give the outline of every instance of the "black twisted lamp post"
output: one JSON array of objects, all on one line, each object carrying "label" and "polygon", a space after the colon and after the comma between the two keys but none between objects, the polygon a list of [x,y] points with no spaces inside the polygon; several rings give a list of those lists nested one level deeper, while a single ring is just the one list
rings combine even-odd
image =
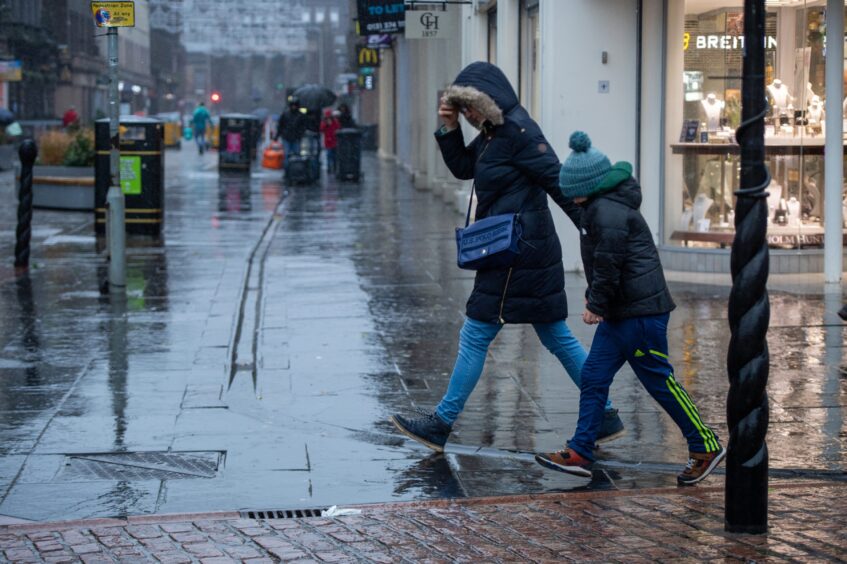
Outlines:
[{"label": "black twisted lamp post", "polygon": [[741,148],[741,188],[736,193],[735,235],[731,256],[732,289],[730,295],[728,316],[731,332],[727,363],[730,386],[727,402],[727,420],[730,432],[726,465],[725,508],[725,529],[730,532],[759,534],[767,532],[768,453],[766,439],[769,417],[767,390],[769,356],[766,338],[770,315],[767,288],[769,257],[766,237],[768,213],[765,190],[771,179],[764,162],[764,118],[767,112],[764,76],[765,0],[745,0],[744,17],[745,49],[743,63],[742,121],[736,135]]},{"label": "black twisted lamp post", "polygon": [[14,266],[19,270],[25,270],[29,267],[33,196],[32,192],[33,176],[33,167],[38,153],[36,145],[31,139],[24,140],[19,149],[19,156],[21,164],[17,217],[15,256]]}]

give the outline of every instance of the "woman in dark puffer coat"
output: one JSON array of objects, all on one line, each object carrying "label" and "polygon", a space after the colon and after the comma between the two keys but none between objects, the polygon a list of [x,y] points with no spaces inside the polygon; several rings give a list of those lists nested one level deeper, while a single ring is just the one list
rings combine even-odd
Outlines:
[{"label": "woman in dark puffer coat", "polygon": [[[476,62],[465,68],[444,95],[439,113],[444,124],[435,134],[446,164],[456,178],[474,181],[477,200],[476,219],[519,212],[522,231],[519,257],[511,268],[478,270],[472,293],[467,303],[466,320],[460,333],[459,352],[446,394],[433,412],[415,420],[396,415],[391,419],[401,432],[441,453],[456,420],[481,375],[488,347],[505,323],[531,323],[542,342],[560,361],[578,388],[586,351],[566,326],[567,309],[561,248],[548,204],[548,194],[576,222],[579,208],[562,196],[558,184],[559,160],[538,126],[520,104],[508,80],[499,68],[488,63]],[[609,402],[598,442],[611,440],[623,434],[623,424]],[[467,147],[457,118],[460,111],[481,132]]]}]

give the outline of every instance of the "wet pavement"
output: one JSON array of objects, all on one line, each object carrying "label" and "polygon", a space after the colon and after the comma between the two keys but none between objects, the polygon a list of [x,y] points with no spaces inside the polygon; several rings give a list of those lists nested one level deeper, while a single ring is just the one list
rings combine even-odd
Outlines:
[{"label": "wet pavement", "polygon": [[[14,205],[0,211],[0,288],[0,513],[15,519],[42,520],[243,509],[325,508],[331,505],[453,497],[672,486],[687,453],[680,434],[625,367],[611,389],[629,433],[600,452],[603,463],[590,482],[544,470],[533,463],[529,452],[558,448],[575,428],[578,392],[529,327],[506,326],[491,348],[485,374],[458,423],[445,457],[396,435],[386,418],[393,412],[434,407],[447,385],[472,275],[455,268],[453,231],[460,218],[432,194],[413,190],[405,172],[368,154],[363,183],[285,188],[277,171],[255,171],[251,177],[217,175],[215,154],[200,157],[189,149],[166,153],[167,200],[165,234],[161,241],[133,237],[128,250],[127,295],[123,300],[98,292],[107,270],[93,233],[93,214],[35,210],[32,269],[26,277],[13,273]],[[773,290],[772,302],[769,448],[774,481],[812,478],[834,483],[845,479],[845,327],[835,316],[841,297]],[[725,442],[727,287],[674,282],[672,290],[679,307],[671,317],[670,348],[677,375]],[[579,275],[567,276],[570,311],[580,311],[584,281]],[[594,330],[573,318],[571,328],[587,346]],[[0,174],[0,190],[13,202],[12,177]],[[720,474],[707,483],[721,485]]]}]

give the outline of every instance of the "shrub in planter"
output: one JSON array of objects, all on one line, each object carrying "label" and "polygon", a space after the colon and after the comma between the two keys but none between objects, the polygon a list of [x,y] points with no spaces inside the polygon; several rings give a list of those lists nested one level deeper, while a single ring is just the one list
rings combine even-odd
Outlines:
[{"label": "shrub in planter", "polygon": [[94,135],[92,129],[80,129],[71,133],[64,131],[49,131],[40,136],[38,140],[39,158],[34,171],[33,188],[33,206],[38,207],[78,210],[92,210],[94,206],[94,162],[95,158]]},{"label": "shrub in planter", "polygon": [[37,143],[38,147],[38,164],[49,166],[58,166],[63,165],[65,161],[65,157],[72,142],[71,136],[62,131],[48,131],[40,136]]},{"label": "shrub in planter", "polygon": [[93,129],[79,129],[74,135],[65,155],[64,162],[65,166],[89,167],[94,165],[95,158],[94,133]]}]

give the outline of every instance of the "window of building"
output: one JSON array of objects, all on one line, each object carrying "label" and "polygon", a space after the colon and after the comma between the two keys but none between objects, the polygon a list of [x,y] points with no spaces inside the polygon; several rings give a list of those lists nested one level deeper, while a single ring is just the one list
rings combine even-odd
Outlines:
[{"label": "window of building", "polygon": [[540,33],[538,0],[522,0],[520,10],[520,55],[519,59],[520,97],[522,103],[537,121],[540,117]]},{"label": "window of building", "polygon": [[492,9],[487,12],[488,41],[487,58],[489,63],[493,64],[497,64],[497,13],[496,9]]},{"label": "window of building", "polygon": [[[730,246],[734,237],[735,191],[739,186],[739,151],[733,135],[740,122],[743,37],[743,2],[723,0],[690,0],[669,4],[668,32],[666,122],[679,130],[666,149],[664,231],[667,244],[714,248]],[[766,162],[773,178],[768,190],[768,240],[771,248],[822,248],[824,228],[824,105],[826,97],[825,70],[825,13],[823,1],[781,1],[767,2],[765,83],[771,109],[766,120]],[[847,202],[841,217],[831,218],[843,227],[847,214]]]}]

